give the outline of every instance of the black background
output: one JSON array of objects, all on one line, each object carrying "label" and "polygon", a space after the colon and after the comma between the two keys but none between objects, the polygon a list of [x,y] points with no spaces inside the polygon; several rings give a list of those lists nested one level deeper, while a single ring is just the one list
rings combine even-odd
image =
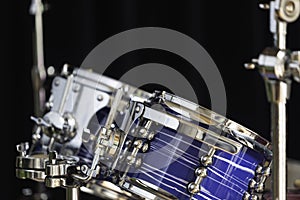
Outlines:
[{"label": "black background", "polygon": [[[66,0],[62,1],[54,0],[49,2],[50,8],[43,16],[44,20],[44,49],[46,66],[53,65],[58,70],[65,62],[78,66],[92,49],[102,41],[122,31],[134,28],[151,26],[169,28],[184,33],[198,42],[205,48],[217,65],[224,81],[227,97],[227,117],[243,125],[270,140],[270,109],[266,98],[263,80],[257,71],[247,71],[242,64],[257,56],[267,46],[272,46],[272,36],[269,32],[268,23],[268,12],[258,9],[258,1],[251,0],[235,1],[161,1],[132,0],[114,1],[80,0],[76,1]],[[30,140],[31,136],[32,123],[29,118],[33,113],[33,103],[30,72],[33,63],[32,48],[32,33],[34,25],[34,18],[28,13],[30,1],[17,1],[10,3],[10,7],[4,7],[8,14],[2,18],[8,19],[8,46],[3,55],[8,55],[9,61],[6,67],[13,71],[10,75],[14,80],[7,94],[13,98],[13,107],[10,111],[9,117],[13,122],[9,133],[14,137],[7,150],[11,165],[10,171],[14,172],[14,163],[16,154],[15,145],[20,142]],[[105,75],[116,78],[120,77],[127,67],[155,61],[163,63],[173,67],[189,75],[187,63],[176,57],[165,52],[155,51],[138,51],[123,56],[111,65]],[[287,105],[287,154],[289,158],[300,160],[299,147],[298,143],[300,138],[298,129],[300,90],[300,84],[292,83],[292,96]],[[300,49],[300,19],[288,26],[288,35],[287,46],[292,50]],[[31,185],[30,181],[17,180],[12,173],[8,181],[14,189],[13,197],[19,196],[22,186]],[[197,85],[197,78],[191,76],[190,82],[200,88],[198,92],[203,98],[199,100],[200,104],[206,107],[210,106],[206,91]]]}]

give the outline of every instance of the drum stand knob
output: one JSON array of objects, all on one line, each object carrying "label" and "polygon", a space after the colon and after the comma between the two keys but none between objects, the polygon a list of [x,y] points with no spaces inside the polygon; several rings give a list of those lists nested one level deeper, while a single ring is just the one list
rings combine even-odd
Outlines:
[{"label": "drum stand knob", "polygon": [[20,154],[21,157],[25,157],[27,155],[27,151],[29,148],[29,143],[27,142],[23,143],[21,143],[16,146],[17,150]]}]

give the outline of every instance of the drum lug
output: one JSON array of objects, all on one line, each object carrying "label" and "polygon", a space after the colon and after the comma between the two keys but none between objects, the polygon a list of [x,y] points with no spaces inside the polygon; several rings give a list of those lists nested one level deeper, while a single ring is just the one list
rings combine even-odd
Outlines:
[{"label": "drum lug", "polygon": [[264,191],[265,183],[266,179],[270,176],[271,172],[271,162],[265,162],[268,163],[266,167],[263,167],[263,168],[261,172],[255,188],[255,192],[260,193],[262,193]]},{"label": "drum lug", "polygon": [[245,192],[244,197],[243,195],[243,200],[249,200],[251,196],[248,192]]},{"label": "drum lug", "polygon": [[195,171],[196,179],[195,181],[188,184],[188,190],[191,194],[195,194],[199,192],[200,192],[201,187],[200,186],[200,185],[202,181],[207,175],[207,169],[205,168],[197,168]]},{"label": "drum lug", "polygon": [[249,189],[244,195],[244,199],[261,199],[260,196],[262,196],[263,191],[264,191],[266,179],[270,176],[271,168],[271,162],[267,161],[266,161],[262,164],[264,165],[259,165],[257,166],[254,179],[251,179],[249,183]]},{"label": "drum lug", "polygon": [[253,179],[251,179],[249,183],[249,188],[251,189],[255,189],[257,185],[257,182]]},{"label": "drum lug", "polygon": [[205,155],[200,158],[200,162],[203,167],[198,167],[195,171],[196,178],[194,182],[190,182],[187,187],[188,190],[191,195],[195,195],[195,194],[200,192],[201,188],[200,185],[204,178],[207,177],[207,167],[211,165],[212,165],[213,159],[213,155],[215,154],[216,150],[215,148],[211,148],[208,152],[207,155]]},{"label": "drum lug", "polygon": [[196,183],[192,182],[190,183],[189,183],[188,187],[188,191],[193,194],[195,194],[199,192],[200,190],[200,186],[195,184]]},{"label": "drum lug", "polygon": [[208,153],[207,155],[202,156],[200,160],[202,165],[206,167],[212,164],[212,159],[214,154],[216,150],[217,149],[211,148]]},{"label": "drum lug", "polygon": [[249,194],[247,191],[244,195],[243,200],[257,200],[260,198],[258,196],[254,194]]}]

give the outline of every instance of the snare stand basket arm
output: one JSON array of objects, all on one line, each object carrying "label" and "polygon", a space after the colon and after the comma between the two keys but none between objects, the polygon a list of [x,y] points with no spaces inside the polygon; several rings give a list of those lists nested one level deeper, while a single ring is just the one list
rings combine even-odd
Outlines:
[{"label": "snare stand basket arm", "polygon": [[289,99],[292,79],[293,79],[299,82],[300,74],[300,56],[299,51],[292,52],[286,48],[286,44],[287,24],[296,21],[300,13],[300,0],[276,0],[266,4],[260,4],[261,8],[269,10],[270,22],[269,27],[274,39],[274,46],[265,48],[258,58],[252,60],[252,63],[245,64],[246,69],[252,69],[257,68],[265,81],[265,86],[268,99],[271,105],[271,132],[273,156],[272,169],[272,196],[274,200],[282,200],[286,199],[286,100]]}]

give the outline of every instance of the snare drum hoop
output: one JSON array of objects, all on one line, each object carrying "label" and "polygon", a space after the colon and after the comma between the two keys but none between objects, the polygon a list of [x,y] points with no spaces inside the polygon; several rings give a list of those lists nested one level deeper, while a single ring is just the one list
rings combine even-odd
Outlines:
[{"label": "snare drum hoop", "polygon": [[233,138],[237,141],[249,148],[259,152],[263,153],[266,159],[270,160],[272,156],[271,147],[271,143],[257,133],[217,113],[183,98],[171,94],[164,91],[161,95],[162,100],[166,106],[187,118],[201,123],[208,127],[208,130],[215,132],[220,135],[225,133],[227,136],[231,136]]}]

